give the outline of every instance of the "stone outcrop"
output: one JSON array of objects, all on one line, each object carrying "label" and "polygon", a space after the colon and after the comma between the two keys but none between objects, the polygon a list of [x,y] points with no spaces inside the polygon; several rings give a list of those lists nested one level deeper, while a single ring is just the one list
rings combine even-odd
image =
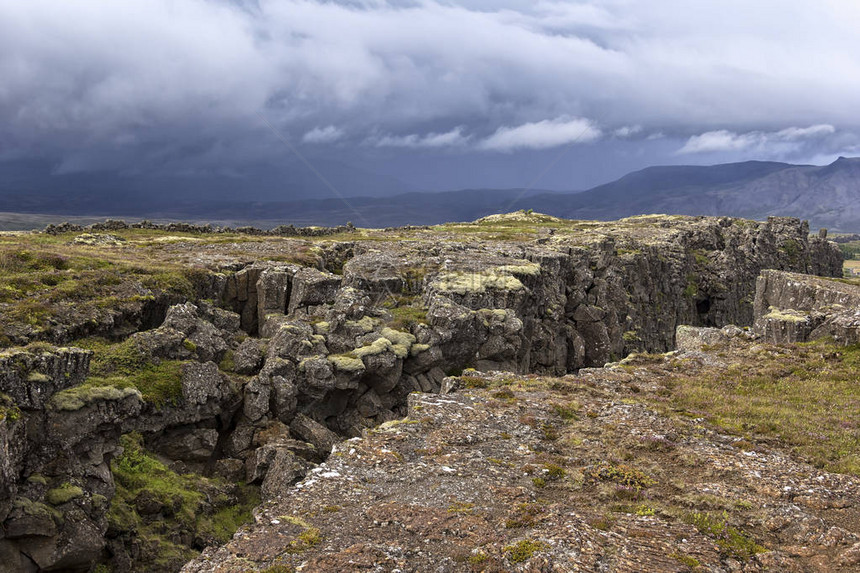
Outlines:
[{"label": "stone outcrop", "polygon": [[802,342],[824,337],[831,337],[840,344],[846,345],[860,342],[860,281],[844,280],[831,280],[793,273],[767,270],[758,278],[755,302],[755,331],[769,342]]},{"label": "stone outcrop", "polygon": [[105,221],[84,226],[66,222],[57,225],[49,224],[44,230],[45,234],[54,235],[71,232],[94,231],[116,231],[128,229],[142,229],[201,234],[214,234],[241,233],[254,236],[310,237],[332,235],[356,230],[351,224],[334,227],[296,227],[292,225],[280,225],[270,229],[262,229],[250,226],[234,228],[222,226],[200,225],[178,222],[160,224],[145,220],[131,224],[121,220],[107,220]]},{"label": "stone outcrop", "polygon": [[0,426],[0,521],[3,533],[0,539],[1,571],[86,570],[104,554],[108,507],[115,489],[109,461],[120,453],[119,436],[129,432],[141,432],[149,437],[152,450],[192,467],[205,468],[214,452],[220,436],[217,428],[226,424],[241,399],[233,382],[210,359],[226,349],[228,335],[213,323],[239,328],[238,317],[225,317],[225,311],[211,309],[207,321],[199,317],[208,310],[188,303],[171,307],[164,324],[157,329],[136,334],[131,340],[152,360],[188,357],[193,346],[195,359],[183,365],[181,373],[181,396],[177,403],[159,404],[146,401],[137,389],[82,383],[87,379],[92,352],[74,348],[51,349],[44,344],[0,354],[0,391],[8,402]]}]

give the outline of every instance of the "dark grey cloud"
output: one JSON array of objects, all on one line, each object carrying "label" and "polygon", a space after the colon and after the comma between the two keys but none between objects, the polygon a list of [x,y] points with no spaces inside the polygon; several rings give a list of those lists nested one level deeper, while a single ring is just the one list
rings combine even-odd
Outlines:
[{"label": "dark grey cloud", "polygon": [[[750,158],[818,160],[858,151],[860,84],[860,6],[847,0],[665,1],[390,0],[317,1],[303,0],[127,0],[122,2],[31,0],[0,3],[0,159],[56,156],[58,172],[104,169],[230,172],[236,166],[276,160],[284,151],[257,114],[309,153],[327,154],[384,168],[397,154],[492,165],[555,161],[560,150],[570,155],[551,185],[577,187],[575,170],[564,170],[597,146],[625,166],[648,162],[702,162]],[[442,178],[438,187],[449,187],[455,181]]]}]

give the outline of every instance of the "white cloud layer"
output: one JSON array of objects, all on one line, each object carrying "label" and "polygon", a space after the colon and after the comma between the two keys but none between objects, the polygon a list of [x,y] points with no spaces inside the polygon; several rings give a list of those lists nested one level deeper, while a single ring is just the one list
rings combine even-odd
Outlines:
[{"label": "white cloud layer", "polygon": [[130,0],[115,3],[98,0],[6,0],[0,8],[0,157],[45,153],[90,155],[113,162],[166,161],[170,150],[220,160],[238,160],[237,146],[249,151],[266,130],[255,114],[261,113],[281,131],[308,144],[373,145],[392,148],[516,151],[598,139],[601,131],[624,139],[640,131],[687,140],[682,153],[755,150],[762,145],[820,141],[860,129],[860,33],[860,7],[844,0],[737,0],[636,2],[628,0]]},{"label": "white cloud layer", "polygon": [[602,132],[590,121],[582,118],[563,118],[530,123],[514,127],[503,126],[479,144],[479,149],[497,151],[511,151],[521,149],[545,149],[569,144],[590,142],[600,137]]},{"label": "white cloud layer", "polygon": [[784,151],[795,149],[805,142],[831,135],[836,131],[832,125],[821,124],[803,128],[797,127],[791,127],[775,132],[765,132],[757,131],[738,134],[730,131],[724,130],[711,131],[690,137],[678,153],[685,154],[716,152],[729,152],[742,151],[754,149],[763,152],[772,152],[776,149]]},{"label": "white cloud layer", "polygon": [[430,133],[425,135],[413,134],[403,136],[387,135],[368,138],[367,142],[372,145],[378,147],[426,148],[433,148],[456,147],[465,145],[468,141],[468,137],[464,136],[462,127],[458,127],[450,131],[443,133]]},{"label": "white cloud layer", "polygon": [[343,130],[331,125],[324,127],[316,127],[304,134],[302,141],[306,143],[314,143],[319,144],[332,143],[343,138],[345,134]]}]

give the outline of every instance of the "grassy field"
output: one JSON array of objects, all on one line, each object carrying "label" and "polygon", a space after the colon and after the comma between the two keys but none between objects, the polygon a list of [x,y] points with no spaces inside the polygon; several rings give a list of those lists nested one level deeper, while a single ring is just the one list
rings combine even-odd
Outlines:
[{"label": "grassy field", "polygon": [[860,388],[857,384],[857,373],[860,369],[860,346],[839,347],[826,339],[813,342],[791,345],[753,345],[731,353],[723,352],[729,360],[729,367],[699,372],[680,362],[675,366],[679,371],[664,378],[665,395],[675,410],[685,412],[694,417],[701,417],[722,430],[754,441],[758,439],[774,440],[788,449],[797,457],[826,470],[860,476]]}]

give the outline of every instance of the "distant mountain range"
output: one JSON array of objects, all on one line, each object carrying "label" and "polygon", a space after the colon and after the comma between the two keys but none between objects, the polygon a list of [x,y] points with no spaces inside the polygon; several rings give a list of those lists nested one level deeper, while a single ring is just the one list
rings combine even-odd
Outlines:
[{"label": "distant mountain range", "polygon": [[[310,174],[281,179],[286,186],[312,188],[329,196],[322,199],[301,198],[279,202],[277,188],[270,183],[260,189],[245,189],[238,193],[232,188],[243,180],[211,177],[211,181],[195,179],[193,189],[182,188],[183,179],[149,180],[73,176],[52,187],[44,179],[37,185],[26,185],[26,178],[0,180],[0,211],[50,214],[140,217],[235,223],[318,225],[342,224],[351,220],[356,226],[376,227],[472,220],[491,213],[528,209],[566,218],[608,220],[644,213],[737,216],[761,220],[770,215],[795,216],[810,220],[811,228],[828,227],[831,231],[860,232],[860,158],[840,158],[828,166],[817,166],[755,161],[709,166],[667,166],[647,168],[586,191],[559,193],[537,190],[509,189],[470,189],[447,192],[401,192],[409,187],[395,180],[384,179],[332,164],[338,183],[358,180],[361,184],[349,187],[355,193],[368,195],[371,188],[376,196],[332,197],[333,192]],[[272,181],[271,173],[259,180]]]},{"label": "distant mountain range", "polygon": [[772,162],[748,162],[699,167],[695,166],[652,167],[632,173],[615,181],[575,195],[534,197],[542,203],[531,208],[559,216],[580,219],[611,219],[645,213],[700,215],[727,215],[761,220],[771,215],[794,216],[809,220],[812,228],[827,227],[835,231],[852,232],[860,229],[860,158],[840,158],[828,166],[795,165]]}]

